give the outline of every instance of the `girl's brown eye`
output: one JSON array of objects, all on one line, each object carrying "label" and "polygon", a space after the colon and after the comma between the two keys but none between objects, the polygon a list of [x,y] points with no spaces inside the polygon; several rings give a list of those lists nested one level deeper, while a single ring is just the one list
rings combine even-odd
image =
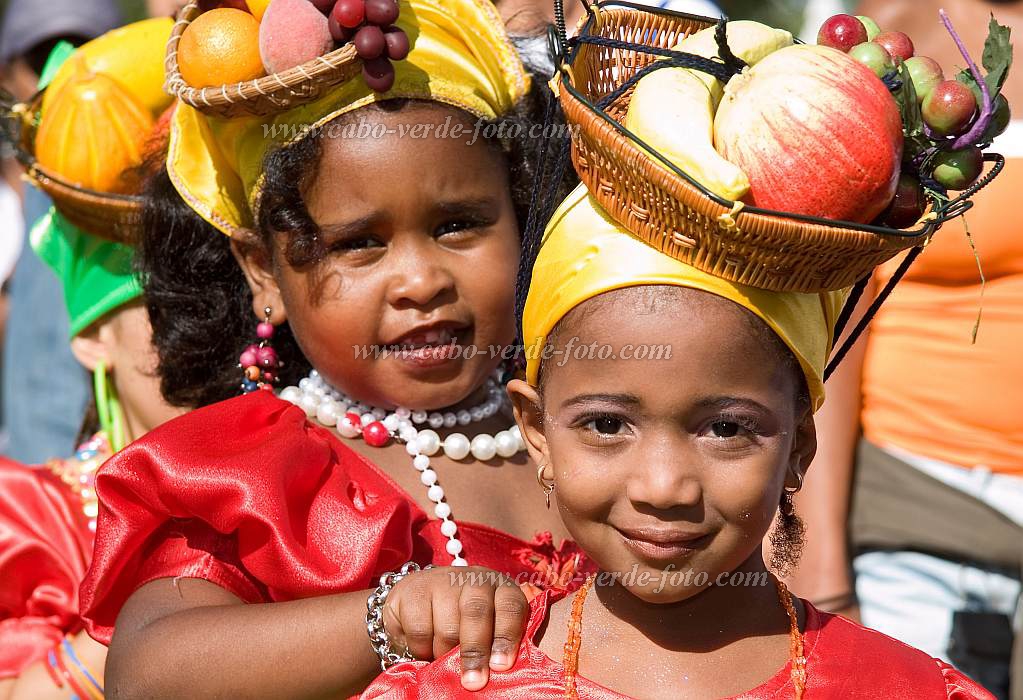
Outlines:
[{"label": "girl's brown eye", "polygon": [[622,427],[622,421],[616,418],[610,417],[602,417],[592,420],[589,424],[595,432],[606,435],[613,435],[619,433]]},{"label": "girl's brown eye", "polygon": [[711,424],[711,429],[714,435],[719,438],[726,439],[737,436],[742,429],[739,424],[729,421],[716,421]]}]

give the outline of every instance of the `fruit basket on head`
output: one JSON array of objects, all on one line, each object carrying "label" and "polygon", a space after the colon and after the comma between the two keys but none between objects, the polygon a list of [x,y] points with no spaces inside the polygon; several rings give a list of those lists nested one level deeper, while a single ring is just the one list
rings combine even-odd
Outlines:
[{"label": "fruit basket on head", "polygon": [[[668,255],[718,277],[772,291],[819,292],[854,287],[838,325],[844,326],[873,268],[905,251],[911,251],[892,280],[892,286],[943,223],[969,209],[971,197],[997,175],[1005,161],[999,154],[981,152],[997,132],[999,93],[1008,59],[988,59],[992,43],[1007,50],[1007,30],[994,22],[985,52],[987,83],[971,60],[959,84],[978,97],[969,119],[942,133],[922,119],[928,105],[913,85],[924,85],[895,49],[876,46],[884,56],[873,66],[874,50],[800,44],[788,33],[754,22],[729,22],[610,0],[589,6],[574,38],[566,39],[560,6],[550,40],[558,70],[551,84],[570,127],[572,164],[596,201],[629,232]],[[967,56],[950,24],[952,36]]]},{"label": "fruit basket on head", "polygon": [[173,99],[162,91],[162,47],[173,23],[168,19],[149,19],[116,29],[78,48],[62,42],[56,46],[44,69],[39,92],[22,104],[7,93],[0,95],[3,138],[11,143],[29,181],[50,197],[57,209],[69,222],[95,236],[121,243],[134,243],[141,229],[143,200],[139,193],[145,175],[143,165],[151,149],[159,149],[161,129]]}]

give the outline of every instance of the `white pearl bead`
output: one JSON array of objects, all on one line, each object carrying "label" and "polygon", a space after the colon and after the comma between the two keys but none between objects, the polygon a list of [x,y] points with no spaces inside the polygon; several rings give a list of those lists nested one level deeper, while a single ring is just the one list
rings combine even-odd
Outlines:
[{"label": "white pearl bead", "polygon": [[491,435],[481,434],[473,438],[470,446],[470,450],[476,460],[483,461],[487,461],[494,458],[496,451],[496,441]]},{"label": "white pearl bead", "polygon": [[484,405],[482,409],[484,417],[488,418],[492,416],[496,413],[497,409],[497,405],[490,403]]},{"label": "white pearl bead", "polygon": [[299,380],[299,388],[304,391],[308,389],[308,388],[312,386],[312,380],[308,377]]},{"label": "white pearl bead", "polygon": [[313,394],[305,393],[301,400],[300,406],[305,412],[308,417],[312,417],[315,416],[320,402],[319,398]]},{"label": "white pearl bead", "polygon": [[293,386],[289,386],[282,390],[279,397],[284,400],[296,405],[300,404],[302,397],[302,391],[297,387]]},{"label": "white pearl bead", "polygon": [[411,416],[413,423],[417,424],[421,424],[427,420],[427,413],[424,411],[413,411]]},{"label": "white pearl bead", "polygon": [[458,433],[453,433],[444,440],[443,450],[446,456],[450,459],[457,461],[464,459],[470,453],[470,441],[464,434]]},{"label": "white pearl bead", "polygon": [[459,556],[454,558],[451,565],[457,567],[464,567],[468,566],[467,560]]},{"label": "white pearl bead", "polygon": [[458,424],[463,426],[467,425],[472,422],[472,417],[469,411],[465,410],[462,410],[457,413],[457,420]]},{"label": "white pearl bead", "polygon": [[337,423],[339,431],[344,438],[354,438],[361,434],[361,427],[355,425],[346,415]]},{"label": "white pearl bead", "polygon": [[451,511],[450,505],[445,502],[441,502],[436,505],[434,509],[434,512],[437,518],[441,519],[445,519],[451,516]]},{"label": "white pearl bead", "polygon": [[411,410],[405,407],[400,406],[395,410],[395,414],[401,419],[408,419],[411,415]]},{"label": "white pearl bead", "polygon": [[312,369],[309,374],[309,378],[313,379],[318,378],[320,377],[320,373],[316,370]]},{"label": "white pearl bead", "polygon": [[457,423],[457,418],[454,413],[449,412],[444,414],[443,425],[446,428],[453,428]]},{"label": "white pearl bead", "polygon": [[321,403],[318,407],[316,416],[318,421],[325,426],[332,427],[337,424],[337,405],[333,400],[327,399]]},{"label": "white pearl bead", "polygon": [[366,412],[361,415],[361,425],[364,427],[377,420],[375,416],[371,412]]},{"label": "white pearl bead", "polygon": [[431,413],[428,418],[428,422],[431,428],[437,429],[442,427],[444,423],[444,417],[439,413]]},{"label": "white pearl bead", "polygon": [[451,538],[456,534],[457,530],[457,526],[455,522],[446,518],[441,524],[441,531],[444,536]]},{"label": "white pearl bead", "polygon": [[450,539],[446,545],[446,550],[450,555],[455,556],[461,553],[463,546],[459,539]]},{"label": "white pearl bead", "polygon": [[435,483],[434,485],[430,486],[427,493],[428,498],[433,502],[438,503],[444,499],[444,491],[442,487]]},{"label": "white pearl bead", "polygon": [[399,435],[404,442],[409,443],[414,443],[419,432],[415,429],[410,427],[399,428]]},{"label": "white pearl bead", "polygon": [[434,485],[437,481],[438,477],[435,471],[431,469],[425,469],[421,474],[421,481],[424,485],[429,487]]},{"label": "white pearl bead", "polygon": [[482,410],[478,407],[474,407],[469,411],[473,422],[478,422],[483,419],[483,414]]},{"label": "white pearl bead", "polygon": [[495,437],[496,453],[503,458],[509,458],[515,455],[518,451],[518,439],[509,431],[500,431]]},{"label": "white pearl bead", "polygon": [[416,442],[412,441],[405,444],[405,449],[408,454],[413,457],[419,455],[420,451]]},{"label": "white pearl bead", "polygon": [[437,433],[432,430],[424,430],[419,432],[416,439],[416,443],[420,452],[429,456],[433,456],[440,448],[440,439]]},{"label": "white pearl bead", "polygon": [[423,471],[427,469],[430,465],[430,461],[429,457],[425,455],[419,454],[413,460],[413,467],[419,471]]},{"label": "white pearl bead", "polygon": [[398,431],[408,428],[413,428],[412,424],[410,420],[406,418],[402,418],[398,417]]},{"label": "white pearl bead", "polygon": [[387,412],[381,408],[373,408],[371,411],[376,420],[383,420],[387,416]]},{"label": "white pearl bead", "polygon": [[361,415],[371,412],[371,407],[363,403],[358,402],[353,410],[360,415]]},{"label": "white pearl bead", "polygon": [[393,433],[397,431],[399,422],[399,420],[397,416],[393,414],[384,417],[382,422],[384,426],[388,429],[388,431]]},{"label": "white pearl bead", "polygon": [[322,398],[326,393],[325,389],[321,385],[317,385],[312,388],[311,393],[315,394],[318,397]]}]

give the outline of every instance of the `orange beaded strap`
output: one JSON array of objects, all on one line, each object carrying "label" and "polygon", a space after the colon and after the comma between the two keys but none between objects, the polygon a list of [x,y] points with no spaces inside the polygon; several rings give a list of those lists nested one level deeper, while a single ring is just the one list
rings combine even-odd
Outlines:
[{"label": "orange beaded strap", "polygon": [[[564,650],[563,664],[564,670],[565,697],[570,700],[579,700],[576,684],[578,669],[578,656],[581,644],[582,620],[583,605],[594,580],[594,576],[590,575],[573,599],[572,608]],[[778,597],[789,619],[790,625],[790,643],[791,677],[794,688],[794,700],[802,700],[805,689],[806,677],[806,662],[803,645],[803,635],[799,628],[798,618],[791,595],[783,582],[775,578]]]}]

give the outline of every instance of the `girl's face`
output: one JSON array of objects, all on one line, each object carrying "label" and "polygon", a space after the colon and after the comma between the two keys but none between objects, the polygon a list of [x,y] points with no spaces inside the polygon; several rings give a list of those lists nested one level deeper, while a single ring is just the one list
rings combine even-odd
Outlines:
[{"label": "girl's face", "polygon": [[[304,200],[328,255],[318,263],[295,269],[286,262],[283,236],[277,236],[271,272],[256,273],[254,307],[272,306],[275,323],[287,319],[307,359],[329,382],[359,400],[381,407],[407,406],[427,410],[454,405],[470,396],[501,361],[500,347],[514,342],[514,288],[519,255],[519,236],[503,154],[481,139],[469,145],[475,124],[466,113],[445,106],[413,104],[396,112],[363,109],[357,114],[384,137],[324,138],[322,160]],[[461,128],[460,138],[435,135],[446,123],[449,134]],[[458,347],[477,346],[479,353],[457,352]]]},{"label": "girl's face", "polygon": [[[571,356],[554,354],[544,361],[542,411],[535,390],[519,380],[510,385],[521,428],[536,461],[555,479],[555,494],[561,516],[575,540],[606,572],[622,574],[618,582],[643,601],[668,604],[690,598],[725,573],[761,567],[760,546],[781,500],[783,485],[796,487],[816,448],[810,410],[796,411],[796,385],[791,370],[753,329],[754,316],[735,304],[709,294],[672,287],[639,287],[604,294],[575,309],[562,323],[554,349],[564,351],[572,344]],[[607,353],[636,355],[643,346],[660,349],[662,360],[595,359]],[[588,355],[577,350],[581,346],[596,347],[592,355]]]}]

